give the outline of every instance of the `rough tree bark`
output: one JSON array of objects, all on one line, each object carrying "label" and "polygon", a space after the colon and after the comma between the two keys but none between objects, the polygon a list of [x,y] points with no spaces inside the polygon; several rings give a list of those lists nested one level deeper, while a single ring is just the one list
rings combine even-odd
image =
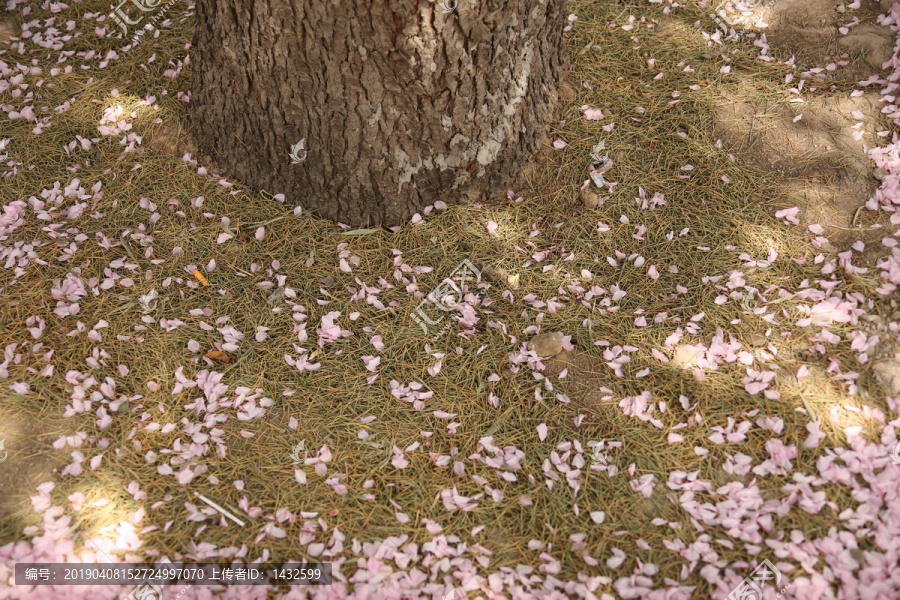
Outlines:
[{"label": "rough tree bark", "polygon": [[[567,0],[354,0],[197,0],[190,119],[200,150],[212,156],[224,173],[253,188],[285,194],[289,202],[312,209],[325,218],[356,226],[397,226],[436,200],[477,199],[504,188],[538,149],[569,62],[562,38]],[[305,150],[290,151],[303,138]]]}]

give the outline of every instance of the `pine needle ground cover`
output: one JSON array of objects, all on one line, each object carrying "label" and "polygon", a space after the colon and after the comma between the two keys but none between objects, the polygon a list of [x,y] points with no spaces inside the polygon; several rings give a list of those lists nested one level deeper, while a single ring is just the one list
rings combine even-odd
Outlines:
[{"label": "pine needle ground cover", "polygon": [[[295,209],[296,199],[244,189],[177,151],[190,91],[192,6],[175,3],[137,45],[121,38],[104,2],[40,3],[11,0],[0,35],[0,348],[0,484],[0,598],[111,599],[134,594],[134,586],[15,586],[16,562],[321,562],[333,567],[331,586],[168,585],[165,598],[725,598],[766,565],[765,598],[894,598],[900,590],[900,495],[895,431],[900,379],[890,379],[898,319],[891,298],[900,279],[895,231],[900,160],[892,132],[894,73],[867,82],[884,90],[885,114],[856,128],[884,176],[859,218],[834,227],[810,220],[780,178],[720,138],[716,116],[738,96],[779,110],[865,91],[854,82],[829,85],[829,69],[804,71],[762,37],[718,34],[704,4],[571,2],[567,35],[573,65],[567,97],[527,184],[474,205],[433,206],[398,231],[352,230]],[[587,172],[601,139],[610,165],[598,189]],[[457,295],[447,311],[425,299],[434,289]],[[471,276],[466,287],[445,282],[462,269]],[[896,30],[897,10],[881,20]]]}]

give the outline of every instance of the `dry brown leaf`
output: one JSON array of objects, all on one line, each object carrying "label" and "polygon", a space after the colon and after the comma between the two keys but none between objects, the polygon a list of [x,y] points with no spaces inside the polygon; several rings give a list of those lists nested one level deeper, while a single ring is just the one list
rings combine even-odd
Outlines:
[{"label": "dry brown leaf", "polygon": [[222,362],[226,364],[230,364],[234,361],[228,353],[218,350],[213,349],[208,352],[203,356],[209,359]]}]

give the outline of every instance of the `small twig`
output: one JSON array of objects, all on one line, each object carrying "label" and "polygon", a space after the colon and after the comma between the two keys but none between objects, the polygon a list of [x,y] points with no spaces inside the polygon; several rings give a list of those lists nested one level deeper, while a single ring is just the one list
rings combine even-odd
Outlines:
[{"label": "small twig", "polygon": [[204,496],[194,491],[194,495],[222,514],[223,515],[228,517],[242,527],[246,524],[245,523],[223,508],[217,504],[213,502]]},{"label": "small twig", "polygon": [[138,262],[138,260],[135,255],[132,251],[129,245],[125,239],[124,235],[120,236],[123,246],[126,251],[133,261]]},{"label": "small twig", "polygon": [[243,274],[251,277],[254,275],[252,274],[247,272],[236,266],[232,264],[230,264],[231,267]]},{"label": "small twig", "polygon": [[858,226],[857,222],[857,218],[859,214],[859,213],[865,205],[861,205],[856,209],[850,222],[850,223],[853,227],[857,227]]},{"label": "small twig", "polygon": [[291,214],[285,215],[268,220],[263,222],[253,223],[246,223],[242,225],[249,226],[255,226],[259,227],[268,225],[275,222],[295,216],[296,215]]},{"label": "small twig", "polygon": [[812,417],[813,421],[817,420],[817,416],[815,412],[810,405],[805,397],[801,391],[799,394],[801,398],[803,404],[810,416]]},{"label": "small twig", "polygon": [[109,311],[109,314],[113,314],[130,308],[136,304],[136,302],[130,302],[117,308],[116,308]]},{"label": "small twig", "polygon": [[827,225],[830,227],[846,231],[872,231],[880,229],[885,229],[882,227],[861,227],[851,228],[843,227],[835,225]]}]

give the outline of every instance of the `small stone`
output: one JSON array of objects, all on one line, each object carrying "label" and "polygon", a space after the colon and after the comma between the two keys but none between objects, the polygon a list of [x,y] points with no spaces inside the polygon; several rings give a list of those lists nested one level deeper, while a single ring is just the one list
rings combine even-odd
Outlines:
[{"label": "small stone", "polygon": [[843,4],[839,4],[836,8],[837,12],[842,14],[846,12],[846,8],[844,4],[842,3]]},{"label": "small stone", "polygon": [[546,333],[535,336],[528,344],[527,349],[533,351],[540,357],[553,357],[559,354],[563,351],[562,339],[557,333]]},{"label": "small stone", "polygon": [[881,316],[876,314],[868,314],[861,317],[864,322],[872,323],[877,326],[881,326],[883,324],[883,320]]},{"label": "small stone", "polygon": [[504,268],[497,266],[487,266],[480,270],[485,279],[492,282],[505,281],[509,274]]},{"label": "small stone", "polygon": [[876,363],[872,366],[876,382],[892,396],[900,395],[900,363],[895,360],[889,360]]},{"label": "small stone", "polygon": [[334,285],[335,284],[335,280],[333,276],[329,275],[325,277],[318,280],[322,285],[326,287],[330,287]]},{"label": "small stone", "polygon": [[873,175],[878,181],[882,181],[888,174],[888,172],[882,168],[878,167],[873,170]]},{"label": "small stone", "polygon": [[589,209],[597,208],[600,204],[600,197],[595,193],[588,188],[581,191],[581,200],[584,206]]},{"label": "small stone", "polygon": [[506,270],[502,267],[493,267],[489,265],[481,270],[481,275],[489,281],[503,281],[507,274]]},{"label": "small stone", "polygon": [[758,333],[752,333],[747,337],[747,341],[749,345],[756,347],[760,347],[765,346],[768,342],[767,338],[763,335]]},{"label": "small stone", "polygon": [[845,60],[850,58],[850,55],[846,53],[842,53],[841,55],[840,53],[840,58]]},{"label": "small stone", "polygon": [[701,54],[702,58],[707,59],[711,59],[715,58],[714,55],[708,53],[705,53]]}]

